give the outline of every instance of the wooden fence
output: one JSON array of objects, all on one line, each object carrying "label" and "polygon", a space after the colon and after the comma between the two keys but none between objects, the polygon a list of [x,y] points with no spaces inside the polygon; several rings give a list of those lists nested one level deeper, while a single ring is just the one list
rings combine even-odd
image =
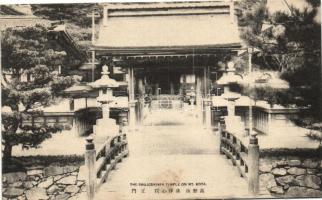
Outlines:
[{"label": "wooden fence", "polygon": [[237,137],[232,133],[228,132],[225,128],[225,125],[223,121],[221,121],[218,126],[220,137],[220,153],[225,155],[229,159],[230,159],[233,165],[237,167],[238,170],[241,177],[245,178],[246,181],[248,181],[248,190],[250,194],[256,196],[259,192],[259,148],[258,141],[256,137],[252,136],[251,135],[249,143],[247,146]]},{"label": "wooden fence", "polygon": [[87,198],[90,200],[94,200],[95,193],[104,182],[106,182],[109,172],[114,169],[117,163],[121,162],[123,158],[128,156],[129,152],[127,147],[127,143],[126,134],[122,133],[121,134],[108,138],[106,142],[101,146],[101,148],[96,151],[94,143],[92,138],[87,138],[86,150],[85,155],[85,164],[87,169],[88,175],[86,185],[87,183]]}]

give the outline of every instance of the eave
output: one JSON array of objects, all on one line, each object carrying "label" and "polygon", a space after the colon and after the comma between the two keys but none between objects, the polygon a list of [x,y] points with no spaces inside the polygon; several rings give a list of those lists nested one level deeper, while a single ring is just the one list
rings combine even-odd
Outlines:
[{"label": "eave", "polygon": [[240,43],[230,43],[232,44],[218,45],[210,45],[188,46],[162,46],[154,47],[156,46],[146,47],[109,47],[97,45],[92,46],[91,50],[96,52],[97,56],[103,55],[110,56],[137,56],[135,55],[141,56],[146,55],[144,56],[155,55],[178,55],[209,54],[215,54],[227,52],[238,51],[242,47]]}]

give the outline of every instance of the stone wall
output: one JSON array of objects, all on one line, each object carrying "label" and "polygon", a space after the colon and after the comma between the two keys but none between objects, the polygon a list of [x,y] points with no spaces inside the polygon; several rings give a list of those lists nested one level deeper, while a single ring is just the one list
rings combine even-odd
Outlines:
[{"label": "stone wall", "polygon": [[32,200],[47,199],[52,200],[75,199],[81,199],[80,196],[84,195],[85,191],[85,181],[83,176],[79,176],[79,172],[80,164],[76,165],[71,164],[64,166],[53,165],[47,166],[32,166],[28,167],[23,171],[4,173],[2,177],[3,184],[3,188],[2,195],[4,200],[11,199],[23,199]]},{"label": "stone wall", "polygon": [[312,158],[306,158],[295,156],[280,156],[278,157],[267,157],[261,158],[260,163],[260,184],[261,190],[268,190],[272,196],[277,197],[322,197],[322,161],[318,157]]}]

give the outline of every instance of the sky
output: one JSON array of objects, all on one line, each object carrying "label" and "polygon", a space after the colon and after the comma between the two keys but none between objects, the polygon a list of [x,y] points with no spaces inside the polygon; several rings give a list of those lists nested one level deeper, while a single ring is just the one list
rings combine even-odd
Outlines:
[{"label": "sky", "polygon": [[[287,5],[284,0],[268,0],[267,2],[267,6],[270,12],[275,12],[281,10],[286,11],[288,12],[289,10],[287,6]],[[286,2],[290,5],[292,5],[298,8],[303,8],[308,5],[305,0],[286,0]]]},{"label": "sky", "polygon": [[[269,0],[267,2],[267,6],[270,13],[273,13],[277,11],[283,11],[290,12],[286,3],[284,2],[286,1],[288,4],[300,9],[304,9],[305,7],[309,7],[309,4],[304,0]],[[319,12],[317,16],[316,17],[316,21],[321,23],[321,9],[319,9]]]}]

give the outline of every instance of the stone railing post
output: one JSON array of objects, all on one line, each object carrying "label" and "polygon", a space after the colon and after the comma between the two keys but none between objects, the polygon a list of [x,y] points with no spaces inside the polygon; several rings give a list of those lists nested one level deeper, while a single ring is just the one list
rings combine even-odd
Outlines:
[{"label": "stone railing post", "polygon": [[88,200],[92,200],[94,199],[96,184],[96,174],[95,167],[96,157],[96,153],[95,146],[93,142],[93,138],[91,137],[89,137],[85,140],[87,141],[86,145],[85,158],[85,164],[87,171],[86,188],[87,194],[87,198]]},{"label": "stone railing post", "polygon": [[124,129],[125,125],[126,127],[127,119],[123,118],[120,118],[119,121],[119,134],[123,134],[121,133],[125,132]]},{"label": "stone railing post", "polygon": [[225,123],[224,118],[225,117],[221,116],[218,123],[218,131],[220,143],[220,148],[219,150],[220,154],[224,154],[223,150],[222,152],[223,143],[222,139],[223,135],[223,131],[225,130],[225,125],[224,125]]},{"label": "stone railing post", "polygon": [[250,135],[250,139],[248,147],[248,173],[248,190],[250,195],[254,196],[258,195],[259,191],[259,149],[258,140],[256,136],[257,135]]}]

